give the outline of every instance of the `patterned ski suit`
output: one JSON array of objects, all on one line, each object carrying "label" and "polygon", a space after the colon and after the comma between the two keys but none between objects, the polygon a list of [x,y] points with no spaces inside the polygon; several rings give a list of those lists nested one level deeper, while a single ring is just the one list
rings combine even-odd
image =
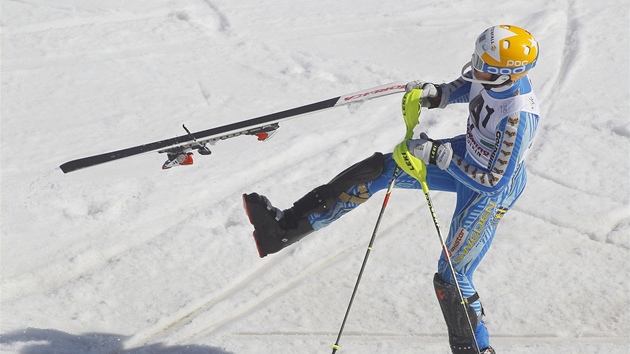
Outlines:
[{"label": "patterned ski suit", "polygon": [[[427,165],[427,180],[430,190],[454,192],[458,195],[446,242],[464,297],[468,298],[476,292],[472,279],[473,272],[491,245],[498,223],[522,193],[526,183],[526,172],[524,160],[533,140],[540,116],[538,103],[527,75],[502,91],[486,90],[479,84],[459,79],[450,83],[441,85],[444,96],[440,108],[452,103],[470,103],[466,134],[443,140],[451,143],[454,154],[448,169],[442,170],[432,165]],[[367,190],[369,196],[387,187],[396,166],[391,154],[385,154],[385,169],[380,177],[362,186],[352,187],[347,194],[356,195]],[[314,230],[323,228],[360,204],[340,200],[325,213],[308,215]],[[395,187],[421,189],[418,181],[404,172],[400,172],[395,182]],[[438,262],[438,274],[445,282],[454,283],[443,253]],[[489,336],[483,321],[477,326],[476,335],[480,348],[489,346]],[[477,300],[471,304],[480,317],[482,309],[481,303]]]}]

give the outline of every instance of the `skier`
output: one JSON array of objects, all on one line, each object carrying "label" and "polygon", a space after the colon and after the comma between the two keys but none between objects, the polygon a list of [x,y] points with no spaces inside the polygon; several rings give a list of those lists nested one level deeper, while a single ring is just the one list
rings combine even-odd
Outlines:
[{"label": "skier", "polygon": [[[431,190],[454,192],[458,195],[446,242],[466,306],[462,306],[456,285],[444,254],[439,259],[437,272],[433,280],[436,293],[448,330],[451,349],[453,354],[496,353],[490,346],[488,331],[483,320],[484,311],[472,281],[472,274],[490,246],[499,222],[522,193],[526,183],[525,157],[534,137],[540,116],[537,100],[527,74],[536,64],[538,57],[538,44],[534,37],[524,29],[508,25],[498,25],[486,29],[476,40],[472,60],[462,67],[461,77],[449,83],[437,84],[421,81],[412,81],[407,84],[406,90],[423,89],[420,99],[424,108],[443,108],[454,103],[468,103],[469,109],[466,133],[449,139],[433,140],[423,133],[419,138],[407,141],[408,151],[427,165],[427,184]],[[392,154],[376,153],[370,157],[346,169],[328,183],[314,189],[298,200],[289,209],[281,210],[273,206],[266,197],[255,193],[243,195],[244,204],[250,220],[254,227],[254,237],[260,257],[277,252],[315,231],[323,228],[366,201],[378,191],[386,189],[397,165]],[[394,187],[421,189],[418,181],[405,172],[397,174]],[[467,322],[464,308],[468,312],[471,324]],[[472,324],[475,336],[470,332]]]}]

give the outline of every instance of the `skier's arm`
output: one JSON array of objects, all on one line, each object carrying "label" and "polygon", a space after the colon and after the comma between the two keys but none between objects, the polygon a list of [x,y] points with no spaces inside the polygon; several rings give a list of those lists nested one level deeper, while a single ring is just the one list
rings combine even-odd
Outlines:
[{"label": "skier's arm", "polygon": [[419,80],[409,82],[406,86],[406,91],[409,92],[414,89],[423,89],[423,92],[420,98],[423,107],[428,109],[437,108],[445,108],[448,104],[455,103],[463,103],[468,102],[471,83],[464,80],[461,77],[456,80],[448,83],[440,84],[435,84]]},{"label": "skier's arm", "polygon": [[460,77],[456,80],[451,82],[438,85],[438,90],[440,93],[440,98],[439,105],[435,108],[444,108],[448,105],[454,103],[465,103],[469,102],[469,95],[471,86],[471,82],[466,81]]},{"label": "skier's arm", "polygon": [[469,163],[461,156],[454,154],[447,171],[456,178],[470,188],[486,195],[491,195],[500,191],[510,182],[510,178],[523,160],[525,152],[529,147],[533,138],[531,126],[537,119],[537,114],[521,111],[507,116],[500,121],[496,128],[496,135],[494,151],[491,157],[487,168],[481,168]]}]

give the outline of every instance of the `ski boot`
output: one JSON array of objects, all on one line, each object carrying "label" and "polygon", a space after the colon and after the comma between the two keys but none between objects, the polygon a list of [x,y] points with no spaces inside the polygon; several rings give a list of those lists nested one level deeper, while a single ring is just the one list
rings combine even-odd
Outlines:
[{"label": "ski boot", "polygon": [[292,209],[282,211],[272,205],[267,198],[256,193],[243,195],[243,202],[250,221],[255,230],[253,234],[256,243],[260,258],[262,258],[269,254],[275,253],[288,246],[298,241],[307,235],[314,231],[307,217],[297,217]]},{"label": "ski boot", "polygon": [[[457,286],[446,282],[436,273],[433,280],[435,290],[448,330],[450,347],[453,354],[495,354],[494,349],[488,345],[488,337],[487,330],[482,319],[483,313],[483,308],[479,316],[470,304],[479,301],[479,296],[476,292],[471,296],[465,299],[465,306],[462,306],[461,297]],[[477,342],[486,348],[479,350],[472,342]],[[471,334],[471,324],[476,338]]]},{"label": "ski boot", "polygon": [[178,166],[191,165],[193,164],[193,153],[188,151],[188,152],[183,151],[178,153],[169,153],[167,156],[168,160],[163,164],[162,169],[165,170],[174,167]]}]

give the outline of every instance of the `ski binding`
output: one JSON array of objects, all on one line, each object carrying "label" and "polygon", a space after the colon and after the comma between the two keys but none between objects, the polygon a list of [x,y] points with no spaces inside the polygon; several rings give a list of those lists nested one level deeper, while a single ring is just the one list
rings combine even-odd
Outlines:
[{"label": "ski binding", "polygon": [[267,141],[276,133],[279,128],[279,123],[275,123],[264,126],[257,127],[212,138],[197,140],[184,124],[183,127],[192,141],[178,146],[172,147],[166,149],[158,150],[158,153],[167,153],[167,160],[162,167],[163,170],[178,166],[193,165],[193,150],[195,150],[201,155],[209,155],[212,153],[206,144],[214,145],[218,141],[224,140],[242,135],[252,135],[256,136],[258,141]]}]

